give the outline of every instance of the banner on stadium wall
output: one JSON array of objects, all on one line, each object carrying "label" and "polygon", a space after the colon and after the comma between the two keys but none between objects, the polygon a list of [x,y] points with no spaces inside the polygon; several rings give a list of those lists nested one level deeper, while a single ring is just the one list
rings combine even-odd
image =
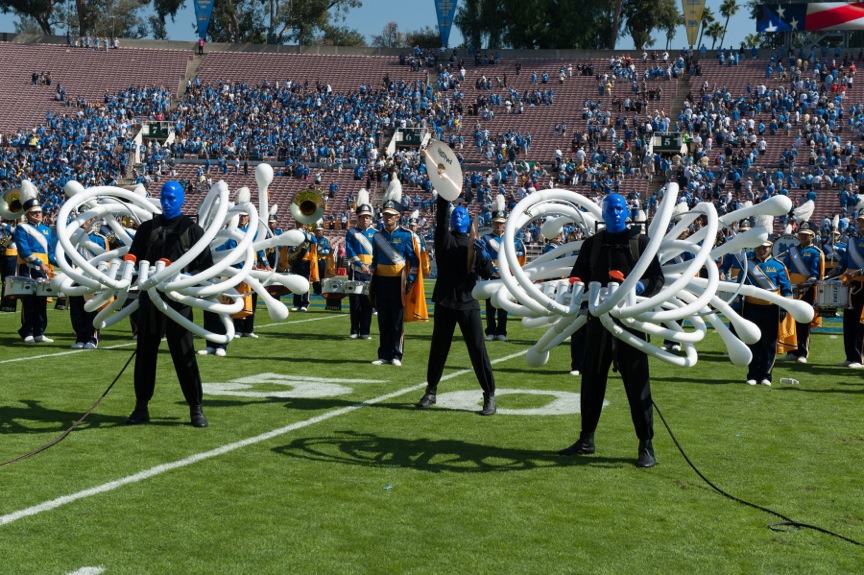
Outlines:
[{"label": "banner on stadium wall", "polygon": [[843,2],[821,2],[802,4],[781,4],[762,7],[762,18],[757,23],[757,31],[770,33],[775,32],[842,30],[864,30],[864,2],[847,3]]},{"label": "banner on stadium wall", "polygon": [[682,5],[686,31],[689,45],[696,47],[697,37],[701,24],[701,20],[705,4],[705,0],[682,0]]},{"label": "banner on stadium wall", "polygon": [[194,4],[199,38],[206,38],[207,31],[215,0],[194,0]]},{"label": "banner on stadium wall", "polygon": [[439,32],[442,46],[447,47],[458,0],[435,0],[435,5],[438,22]]}]

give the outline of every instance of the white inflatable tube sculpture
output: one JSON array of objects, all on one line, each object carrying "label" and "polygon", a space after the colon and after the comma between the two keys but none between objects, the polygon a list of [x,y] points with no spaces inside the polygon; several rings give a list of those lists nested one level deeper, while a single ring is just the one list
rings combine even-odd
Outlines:
[{"label": "white inflatable tube sculpture", "polygon": [[[563,189],[542,190],[529,195],[514,207],[506,224],[498,260],[501,279],[478,282],[473,292],[476,299],[491,299],[494,305],[522,317],[523,326],[545,330],[526,355],[527,364],[536,367],[546,364],[551,350],[588,323],[585,307],[615,337],[651,356],[681,367],[694,366],[698,359],[696,345],[705,338],[708,324],[718,333],[733,364],[746,367],[753,357],[747,345],[757,342],[761,336],[757,327],[734,311],[723,296],[751,296],[770,301],[788,311],[796,321],[807,322],[813,318],[813,309],[806,303],[767,292],[759,287],[721,280],[715,262],[725,255],[760,245],[769,236],[766,229],[754,229],[736,235],[721,245],[714,244],[719,231],[747,218],[760,215],[778,216],[788,212],[791,206],[790,200],[782,195],[719,217],[711,203],[698,203],[692,210],[675,215],[679,189],[673,182],[668,188],[648,229],[650,238],[646,249],[622,284],[611,283],[605,288],[595,281],[587,286],[561,280],[568,277],[582,243],[569,243],[539,257],[523,268],[518,265],[515,248],[515,236],[529,224],[545,219],[543,235],[556,235],[567,224],[591,230],[584,223],[603,220],[600,207],[581,194]],[[660,260],[666,282],[658,293],[647,297],[635,295],[635,288],[655,256]],[[642,333],[681,344],[684,354],[671,353],[646,341]],[[684,240],[679,237],[699,217],[705,222],[701,229]],[[720,317],[728,319],[736,331],[731,331]],[[680,325],[686,320],[693,328],[687,331]],[[707,270],[707,278],[699,277],[702,269]]]},{"label": "white inflatable tube sculpture", "polygon": [[[289,314],[287,307],[267,292],[267,285],[281,285],[296,293],[305,293],[309,288],[308,280],[300,276],[253,269],[257,252],[266,249],[300,245],[304,239],[302,232],[292,231],[273,237],[267,228],[268,188],[273,179],[273,168],[266,164],[259,164],[255,171],[259,203],[231,204],[229,187],[222,181],[216,183],[202,201],[197,211],[205,235],[175,262],[151,262],[126,259],[133,236],[123,223],[130,218],[139,224],[160,213],[159,204],[127,189],[111,186],[98,186],[86,189],[78,182],[69,182],[66,187],[67,198],[58,215],[56,256],[59,271],[52,280],[53,288],[65,294],[89,297],[84,309],[98,312],[94,320],[96,329],[105,328],[128,316],[139,306],[137,300],[126,306],[130,292],[140,292],[139,297],[149,297],[153,304],[170,318],[195,334],[215,343],[227,343],[234,337],[232,316],[243,308],[243,295],[236,290],[241,282],[247,284],[265,304],[272,320],[284,320]],[[219,315],[226,334],[215,334],[184,318],[166,303],[165,298]],[[95,219],[108,226],[118,239],[119,247],[106,250],[91,240],[82,225]],[[181,272],[205,250],[211,250],[215,265],[194,275]],[[252,224],[246,232],[237,229],[238,216],[241,212],[250,214]],[[216,251],[229,237],[238,243],[232,250]]]}]

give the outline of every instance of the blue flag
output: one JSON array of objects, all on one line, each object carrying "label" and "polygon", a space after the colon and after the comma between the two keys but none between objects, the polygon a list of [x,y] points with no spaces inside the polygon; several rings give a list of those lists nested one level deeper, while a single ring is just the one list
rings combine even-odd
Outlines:
[{"label": "blue flag", "polygon": [[194,0],[194,4],[199,38],[206,38],[207,31],[215,0]]},{"label": "blue flag", "polygon": [[449,37],[458,0],[435,0],[435,4],[441,41],[441,46],[448,47]]}]

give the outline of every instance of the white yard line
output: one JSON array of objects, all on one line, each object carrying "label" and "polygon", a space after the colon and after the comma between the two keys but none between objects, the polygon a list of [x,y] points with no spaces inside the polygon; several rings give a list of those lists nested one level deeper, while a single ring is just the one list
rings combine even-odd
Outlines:
[{"label": "white yard line", "polygon": [[[58,357],[67,355],[92,352],[94,350],[88,350],[80,349],[78,350],[64,351],[39,355],[0,360],[0,364],[40,359],[52,357]],[[343,316],[329,316],[290,321],[291,322],[278,322],[256,326],[256,329],[265,328],[281,325],[288,325],[318,321],[348,317],[347,315]],[[127,343],[101,347],[100,349],[115,349],[134,346],[137,344],[133,341]]]},{"label": "white yard line", "polygon": [[99,575],[105,572],[105,569],[101,567],[83,567],[66,575]]},{"label": "white yard line", "polygon": [[[123,486],[136,483],[174,469],[185,467],[211,458],[226,454],[238,449],[263,442],[296,430],[340,416],[345,415],[364,407],[377,404],[402,395],[426,387],[426,381],[350,406],[341,408],[255,436],[187,457],[177,461],[156,466],[132,475],[72,494],[64,496],[8,514],[0,516],[0,526],[8,524],[23,518],[55,509],[78,500],[108,492]],[[526,354],[527,350],[492,360],[493,364],[507,361]],[[450,379],[473,372],[473,369],[463,369],[442,377],[442,381]]]}]

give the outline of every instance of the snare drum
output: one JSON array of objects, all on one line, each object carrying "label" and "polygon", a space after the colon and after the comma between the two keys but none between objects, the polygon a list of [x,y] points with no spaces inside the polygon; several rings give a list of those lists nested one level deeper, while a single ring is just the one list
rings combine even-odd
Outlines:
[{"label": "snare drum", "polygon": [[346,293],[345,288],[348,280],[343,277],[330,277],[332,278],[327,278],[322,281],[322,292],[325,297],[331,297],[342,298]]},{"label": "snare drum", "polygon": [[850,308],[850,295],[848,287],[845,283],[837,280],[824,280],[816,283],[816,298],[814,306],[819,313],[824,316],[831,317],[836,316],[838,310]]},{"label": "snare drum", "polygon": [[345,283],[345,289],[344,293],[347,295],[369,295],[369,282],[350,280]]},{"label": "snare drum", "polygon": [[5,279],[5,296],[10,297],[40,296],[44,297],[61,295],[52,288],[50,281],[40,281],[24,276],[7,276]]}]

